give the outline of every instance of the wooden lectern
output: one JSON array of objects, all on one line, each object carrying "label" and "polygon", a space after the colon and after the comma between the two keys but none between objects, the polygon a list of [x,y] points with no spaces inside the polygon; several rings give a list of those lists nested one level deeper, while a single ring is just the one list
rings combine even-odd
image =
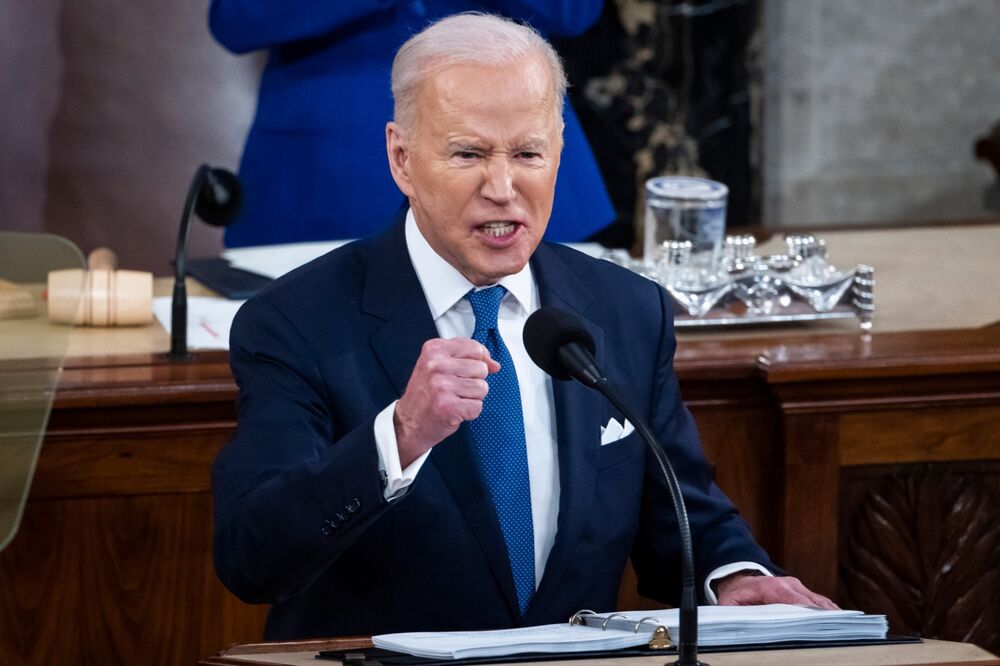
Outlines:
[{"label": "wooden lectern", "polygon": [[[712,666],[799,666],[805,664],[812,666],[912,666],[920,664],[939,666],[1000,666],[1000,659],[975,645],[944,641],[928,640],[918,644],[777,650],[713,653],[700,656]],[[322,666],[326,664],[338,665],[342,662],[320,660],[315,657],[318,652],[328,650],[338,651],[371,647],[370,639],[352,637],[346,638],[293,642],[280,642],[237,645],[224,650],[218,656],[201,659],[197,666]],[[666,655],[644,657],[624,657],[612,660],[602,659],[587,659],[534,662],[554,666],[660,666],[671,659]],[[532,662],[522,662],[517,666],[527,666]]]}]

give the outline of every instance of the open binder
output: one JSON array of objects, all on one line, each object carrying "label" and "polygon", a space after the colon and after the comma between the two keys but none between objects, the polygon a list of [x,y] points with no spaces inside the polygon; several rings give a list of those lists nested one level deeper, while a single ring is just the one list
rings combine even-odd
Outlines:
[{"label": "open binder", "polygon": [[628,619],[623,613],[616,613],[603,617],[591,610],[584,609],[577,612],[570,618],[569,623],[574,626],[580,625],[598,628],[602,630],[613,629],[624,631],[630,631],[637,634],[644,629],[652,629],[652,634],[645,648],[651,651],[664,650],[673,647],[674,642],[668,628],[659,622],[656,617],[646,616],[634,621]]},{"label": "open binder", "polygon": [[[482,632],[416,632],[376,636],[372,639],[378,647],[364,650],[322,652],[318,657],[345,662],[345,666],[431,666],[437,664],[482,664],[675,654],[676,610],[602,614],[583,610],[573,614],[568,623]],[[920,638],[885,635],[884,616],[868,616],[856,611],[819,611],[789,606],[775,606],[736,610],[720,608],[708,613],[707,624],[715,627],[716,636],[699,645],[699,652],[723,652],[825,647],[836,647],[920,642]],[[608,633],[607,639],[591,632],[593,628]],[[796,620],[806,628],[798,631]],[[839,627],[832,631],[826,630],[833,625]],[[577,636],[577,626],[584,632]]]}]

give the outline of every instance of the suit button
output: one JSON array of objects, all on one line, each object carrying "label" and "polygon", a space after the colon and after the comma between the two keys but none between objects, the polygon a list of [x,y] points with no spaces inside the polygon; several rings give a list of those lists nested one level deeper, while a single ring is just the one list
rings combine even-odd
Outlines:
[{"label": "suit button", "polygon": [[361,507],[361,503],[358,498],[354,498],[347,506],[346,508],[349,514],[354,514],[358,512]]}]

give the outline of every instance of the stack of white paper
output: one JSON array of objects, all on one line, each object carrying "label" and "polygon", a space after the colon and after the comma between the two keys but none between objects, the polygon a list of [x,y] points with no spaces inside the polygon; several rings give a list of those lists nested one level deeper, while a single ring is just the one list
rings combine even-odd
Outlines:
[{"label": "stack of white paper", "polygon": [[571,626],[567,623],[491,631],[439,632],[418,632],[389,634],[373,636],[372,641],[376,647],[433,659],[456,659],[499,656],[523,653],[545,652],[566,653],[573,652],[622,649],[648,643],[652,632],[638,635],[632,632],[577,626]]},{"label": "stack of white paper", "polygon": [[[882,615],[868,615],[856,610],[822,610],[791,605],[775,604],[759,606],[718,606],[698,607],[698,644],[706,646],[722,646],[792,641],[857,640],[885,638],[888,627],[886,617]],[[677,609],[654,611],[634,611],[621,613],[623,621],[634,623],[644,618],[652,618],[667,629],[675,640],[679,633],[679,613]]]},{"label": "stack of white paper", "polygon": [[[419,632],[379,635],[372,638],[376,647],[433,659],[454,659],[500,656],[534,652],[555,653],[625,649],[648,644],[655,625],[665,626],[675,643],[679,635],[679,614],[677,609],[656,611],[635,611],[615,614],[607,629],[591,626],[556,624],[496,631],[440,632]],[[888,632],[885,615],[871,615],[849,610],[827,611],[788,605],[767,605],[738,607],[711,606],[699,608],[698,645],[703,646],[733,646],[776,642],[883,639]],[[600,624],[611,614],[589,616],[589,622]],[[639,620],[645,620],[637,634],[633,628]]]}]

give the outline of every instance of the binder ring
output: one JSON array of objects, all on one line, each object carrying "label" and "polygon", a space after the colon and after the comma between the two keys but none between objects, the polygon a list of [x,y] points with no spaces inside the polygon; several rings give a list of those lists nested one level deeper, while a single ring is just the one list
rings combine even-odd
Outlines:
[{"label": "binder ring", "polygon": [[606,631],[608,623],[615,617],[621,617],[627,619],[625,615],[620,613],[615,613],[610,615],[606,618],[602,624],[602,631]]},{"label": "binder ring", "polygon": [[581,616],[592,615],[598,614],[595,611],[587,609],[583,609],[576,612],[569,620],[569,626],[580,625],[586,625],[586,623]]},{"label": "binder ring", "polygon": [[655,617],[648,616],[643,618],[642,618],[636,622],[633,632],[638,633],[640,626],[650,620],[654,625],[654,631],[659,624]]}]

